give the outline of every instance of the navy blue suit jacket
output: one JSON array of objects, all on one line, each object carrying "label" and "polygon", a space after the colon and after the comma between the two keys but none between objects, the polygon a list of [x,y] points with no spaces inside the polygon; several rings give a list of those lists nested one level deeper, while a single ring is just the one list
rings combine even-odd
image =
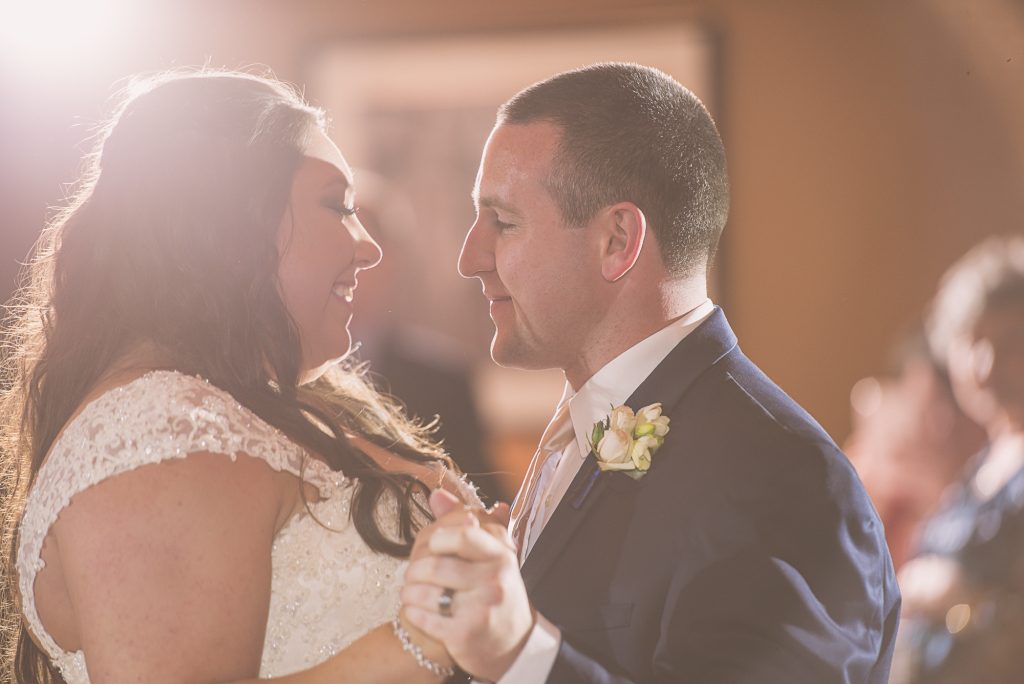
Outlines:
[{"label": "navy blue suit jacket", "polygon": [[743,355],[722,311],[717,310],[677,346],[626,403],[634,409],[660,400],[671,428],[647,475],[637,481],[621,473],[601,473],[589,456],[522,567],[533,606],[562,630],[563,641],[548,682],[655,682],[784,684],[886,683],[901,602],[880,522],[849,462],[820,426]]}]

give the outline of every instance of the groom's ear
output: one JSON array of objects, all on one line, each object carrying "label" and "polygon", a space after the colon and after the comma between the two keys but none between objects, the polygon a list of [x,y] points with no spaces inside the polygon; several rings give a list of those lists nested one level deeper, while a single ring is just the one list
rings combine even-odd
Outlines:
[{"label": "groom's ear", "polygon": [[642,210],[632,202],[621,202],[602,210],[601,233],[601,271],[605,281],[614,282],[622,278],[636,265],[645,242],[647,229],[646,218]]}]

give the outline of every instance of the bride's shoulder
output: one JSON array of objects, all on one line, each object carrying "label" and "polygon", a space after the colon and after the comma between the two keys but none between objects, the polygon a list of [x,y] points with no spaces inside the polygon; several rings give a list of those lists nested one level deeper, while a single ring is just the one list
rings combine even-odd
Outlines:
[{"label": "bride's shoulder", "polygon": [[225,407],[232,407],[237,404],[229,393],[197,375],[191,375],[175,370],[150,370],[120,382],[115,382],[99,388],[96,399],[91,403],[118,405],[131,401],[138,409],[159,410],[190,409],[212,403],[221,404]]},{"label": "bride's shoulder", "polygon": [[226,454],[233,459],[243,453],[266,461],[276,470],[297,471],[301,465],[304,453],[301,448],[239,403],[231,394],[202,378],[171,370],[154,370],[99,387],[92,392],[55,441],[46,461],[69,461],[80,467],[83,462],[98,466],[106,464],[118,469],[183,457],[191,453],[204,452]]},{"label": "bride's shoulder", "polygon": [[[300,472],[304,451],[241,407],[228,393],[198,377],[162,370],[122,376],[96,386],[53,443],[29,491],[21,524],[23,532],[19,557],[34,565],[41,556],[43,541],[60,516],[67,529],[75,528],[70,521],[104,522],[103,529],[115,529],[103,515],[153,521],[154,511],[166,512],[188,499],[190,507],[214,506],[231,492],[244,491],[251,495],[250,509],[257,507],[279,526],[283,514],[290,511],[284,492],[292,490],[287,476]],[[157,507],[156,501],[167,503],[168,508]]]},{"label": "bride's shoulder", "polygon": [[190,375],[174,370],[152,370],[121,381],[101,385],[92,392],[68,424],[68,429],[81,422],[94,427],[113,426],[120,433],[139,427],[157,430],[203,426],[244,424],[247,428],[256,426],[255,416],[229,393],[199,376]]},{"label": "bride's shoulder", "polygon": [[200,377],[173,370],[149,370],[115,376],[100,382],[88,394],[68,422],[68,427],[78,422],[115,416],[122,425],[135,417],[149,417],[145,414],[170,412],[179,409],[189,409],[230,395]]}]

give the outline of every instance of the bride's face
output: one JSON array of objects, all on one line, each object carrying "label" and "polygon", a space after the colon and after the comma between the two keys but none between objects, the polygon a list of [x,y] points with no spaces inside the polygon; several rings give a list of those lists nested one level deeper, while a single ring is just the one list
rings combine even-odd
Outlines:
[{"label": "bride's face", "polygon": [[304,151],[305,156],[293,179],[289,205],[278,229],[279,285],[285,305],[297,325],[301,339],[303,380],[312,380],[333,361],[345,355],[350,350],[351,338],[348,327],[352,314],[352,303],[359,271],[376,265],[381,257],[380,249],[363,227],[355,213],[356,202],[352,171],[336,146],[318,130],[311,138]]}]

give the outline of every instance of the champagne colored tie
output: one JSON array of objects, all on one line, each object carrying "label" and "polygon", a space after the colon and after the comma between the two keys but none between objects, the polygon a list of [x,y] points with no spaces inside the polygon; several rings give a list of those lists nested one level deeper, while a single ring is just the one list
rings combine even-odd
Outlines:
[{"label": "champagne colored tie", "polygon": [[529,467],[523,483],[514,501],[511,513],[512,535],[519,549],[522,560],[527,541],[525,535],[538,493],[538,486],[545,464],[553,455],[562,451],[575,437],[569,410],[569,402],[567,401],[560,405],[544,432]]}]

